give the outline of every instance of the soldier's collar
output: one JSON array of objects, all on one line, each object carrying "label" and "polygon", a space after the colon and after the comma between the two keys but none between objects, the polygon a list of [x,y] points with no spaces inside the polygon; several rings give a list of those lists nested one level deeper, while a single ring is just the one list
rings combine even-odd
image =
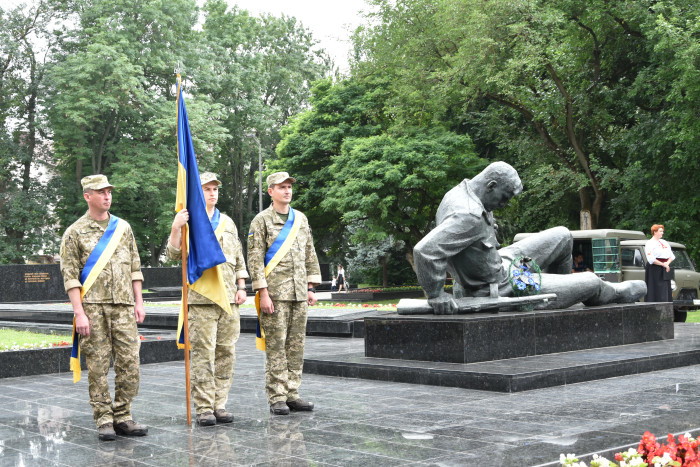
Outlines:
[{"label": "soldier's collar", "polygon": [[[105,229],[98,223],[100,222],[96,220],[90,216],[89,211],[86,211],[84,217],[89,221],[90,225],[104,231]],[[107,220],[111,219],[111,213],[109,213],[108,212],[109,216]]]}]

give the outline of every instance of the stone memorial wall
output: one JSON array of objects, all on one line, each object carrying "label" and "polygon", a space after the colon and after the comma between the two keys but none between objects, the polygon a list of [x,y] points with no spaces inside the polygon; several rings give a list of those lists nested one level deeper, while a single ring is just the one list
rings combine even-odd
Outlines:
[{"label": "stone memorial wall", "polygon": [[64,288],[59,264],[47,264],[45,265],[0,265],[0,299],[0,303],[39,301],[48,301],[69,300]]},{"label": "stone memorial wall", "polygon": [[[68,301],[68,297],[64,289],[62,277],[59,264],[47,264],[45,265],[0,265],[0,303],[58,301]],[[181,267],[157,267],[155,268],[142,268],[144,279],[143,289],[147,289],[155,287],[175,287],[181,285]]]}]

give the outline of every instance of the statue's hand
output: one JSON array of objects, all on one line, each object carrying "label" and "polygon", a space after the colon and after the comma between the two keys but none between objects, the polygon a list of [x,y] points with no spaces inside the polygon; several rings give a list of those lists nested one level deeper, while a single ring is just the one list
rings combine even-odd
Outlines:
[{"label": "statue's hand", "polygon": [[435,314],[454,314],[458,311],[458,307],[452,296],[443,291],[442,291],[438,297],[428,299],[428,304],[432,307]]}]

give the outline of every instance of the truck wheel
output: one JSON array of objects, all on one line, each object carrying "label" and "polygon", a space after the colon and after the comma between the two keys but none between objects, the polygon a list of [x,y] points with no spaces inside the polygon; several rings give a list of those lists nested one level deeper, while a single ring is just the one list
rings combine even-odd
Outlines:
[{"label": "truck wheel", "polygon": [[674,309],[674,322],[679,322],[681,323],[686,322],[687,316],[687,312],[685,311],[679,311]]}]

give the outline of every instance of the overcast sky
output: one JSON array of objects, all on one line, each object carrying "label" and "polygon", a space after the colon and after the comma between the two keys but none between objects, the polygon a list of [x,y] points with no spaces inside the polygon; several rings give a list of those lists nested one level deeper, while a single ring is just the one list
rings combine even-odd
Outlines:
[{"label": "overcast sky", "polygon": [[[318,0],[226,0],[232,5],[236,5],[256,16],[262,13],[268,13],[278,16],[283,13],[287,15],[296,17],[306,28],[311,30],[314,38],[320,42],[319,46],[327,51],[341,72],[348,72],[348,54],[351,49],[349,39],[351,31],[363,22],[359,11],[370,9],[363,0],[342,0],[338,1]],[[11,8],[20,4],[32,4],[37,0],[0,0],[0,6],[4,9]],[[197,0],[200,5],[205,0]]]},{"label": "overcast sky", "polygon": [[342,0],[338,1],[318,0],[226,0],[232,5],[237,4],[239,8],[247,10],[253,14],[268,13],[278,16],[283,13],[287,15],[296,17],[306,28],[311,30],[315,39],[321,41],[319,45],[327,51],[341,72],[348,72],[348,55],[351,49],[349,38],[352,30],[362,23],[361,11],[370,9],[363,0]]}]

